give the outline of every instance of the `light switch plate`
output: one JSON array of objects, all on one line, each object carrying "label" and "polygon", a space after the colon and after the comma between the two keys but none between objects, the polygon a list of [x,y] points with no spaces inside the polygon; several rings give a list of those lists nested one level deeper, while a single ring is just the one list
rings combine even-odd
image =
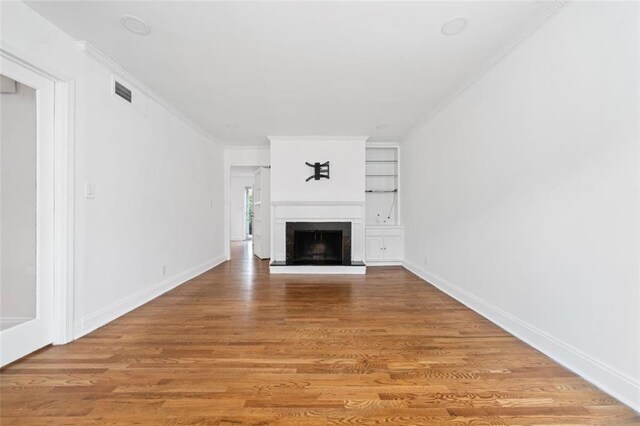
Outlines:
[{"label": "light switch plate", "polygon": [[95,184],[93,183],[87,182],[85,185],[85,198],[88,199],[94,199],[95,197]]}]

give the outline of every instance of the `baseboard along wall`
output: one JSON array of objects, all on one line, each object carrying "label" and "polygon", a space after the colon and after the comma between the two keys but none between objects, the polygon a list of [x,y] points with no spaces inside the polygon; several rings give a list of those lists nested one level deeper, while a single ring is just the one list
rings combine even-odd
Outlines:
[{"label": "baseboard along wall", "polygon": [[427,282],[455,299],[513,335],[612,396],[636,411],[640,413],[640,384],[613,368],[593,358],[581,351],[493,305],[437,275],[409,261],[403,261],[403,267]]}]

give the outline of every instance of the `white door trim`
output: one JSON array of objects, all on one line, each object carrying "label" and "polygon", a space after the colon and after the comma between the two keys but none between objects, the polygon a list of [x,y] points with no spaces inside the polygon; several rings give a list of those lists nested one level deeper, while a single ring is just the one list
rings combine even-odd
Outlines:
[{"label": "white door trim", "polygon": [[3,41],[0,47],[0,60],[13,62],[34,72],[54,82],[54,242],[53,313],[53,344],[64,344],[73,341],[74,299],[74,213],[75,127],[75,80],[53,69],[41,61]]},{"label": "white door trim", "polygon": [[225,153],[224,168],[224,213],[225,257],[226,261],[231,259],[231,239],[230,235],[231,223],[230,225],[231,217],[230,195],[231,189],[231,167],[245,166],[256,167],[271,167],[258,161],[250,161],[235,163],[229,162]]}]

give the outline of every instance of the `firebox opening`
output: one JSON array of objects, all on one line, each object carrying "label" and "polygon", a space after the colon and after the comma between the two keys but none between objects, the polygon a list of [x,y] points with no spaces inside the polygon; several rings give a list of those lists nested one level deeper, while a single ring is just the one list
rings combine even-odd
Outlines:
[{"label": "firebox opening", "polygon": [[294,231],[294,264],[312,264],[335,265],[342,264],[342,231]]},{"label": "firebox opening", "polygon": [[286,222],[286,265],[351,265],[351,222]]}]

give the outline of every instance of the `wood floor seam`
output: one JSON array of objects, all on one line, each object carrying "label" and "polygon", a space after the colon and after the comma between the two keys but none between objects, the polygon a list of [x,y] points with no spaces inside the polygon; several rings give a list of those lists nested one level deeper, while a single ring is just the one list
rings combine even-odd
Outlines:
[{"label": "wood floor seam", "polygon": [[440,425],[531,425],[548,424],[640,425],[640,415],[400,266],[368,268],[366,275],[270,275],[268,262],[252,257],[250,243],[237,242],[232,244],[232,260],[218,266],[68,345],[47,347],[0,370],[0,424],[5,425],[185,425],[189,424],[222,425],[240,424],[263,425]]}]

